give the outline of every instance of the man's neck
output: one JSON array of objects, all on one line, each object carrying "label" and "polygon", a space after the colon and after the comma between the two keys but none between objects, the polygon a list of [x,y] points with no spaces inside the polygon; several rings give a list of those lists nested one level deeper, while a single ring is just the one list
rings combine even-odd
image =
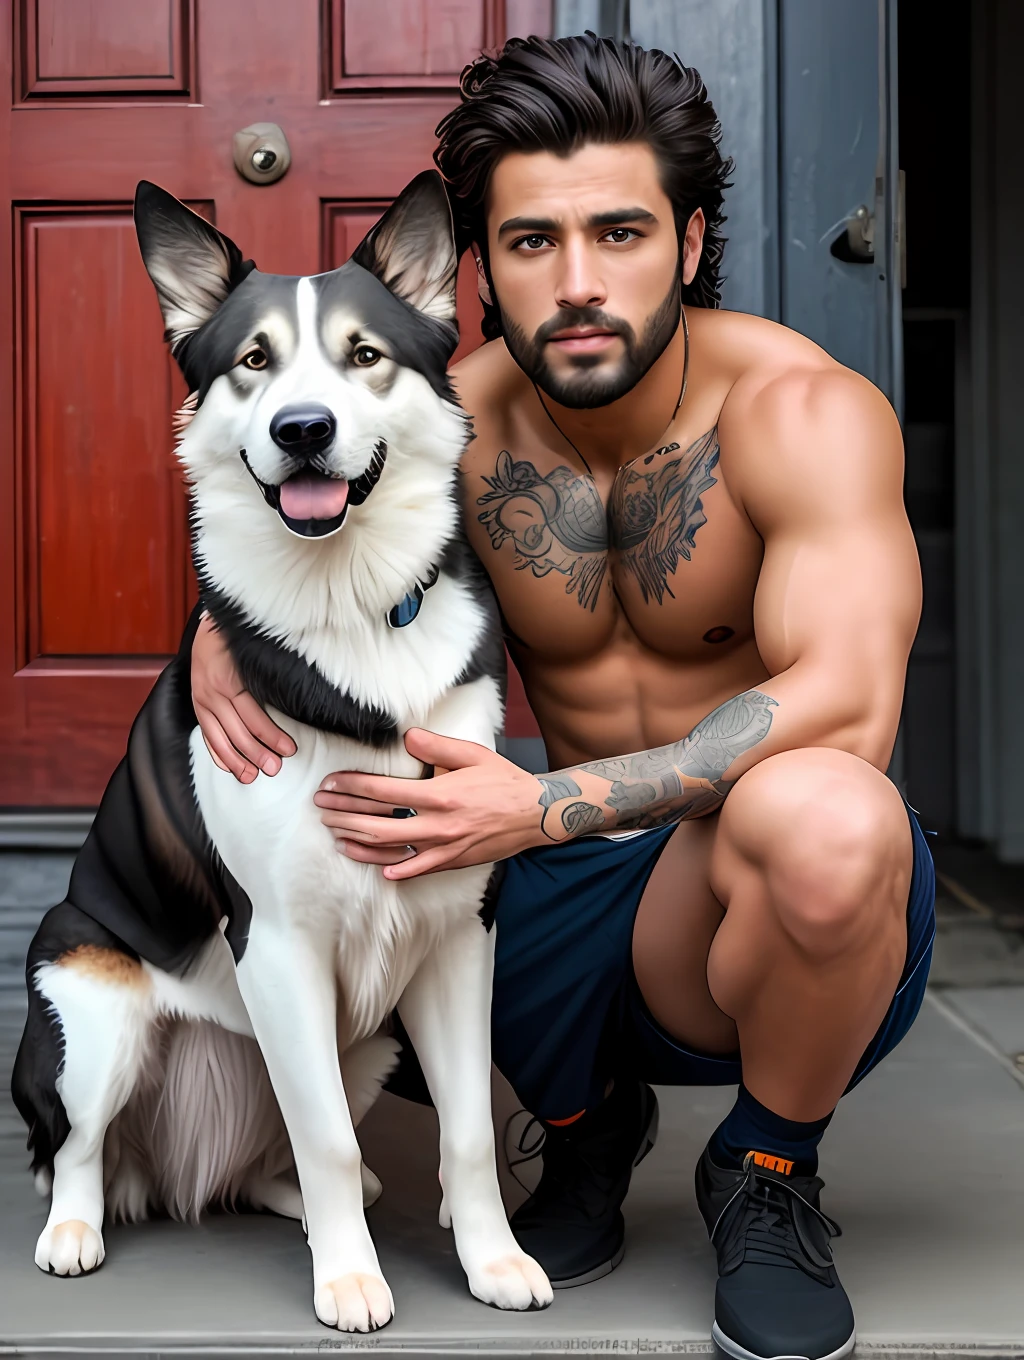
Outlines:
[{"label": "man's neck", "polygon": [[684,332],[681,324],[666,348],[641,380],[627,393],[616,401],[600,407],[581,409],[566,408],[543,393],[543,403],[560,430],[580,451],[590,466],[612,472],[654,447],[666,432],[672,420],[681,392],[686,349]]}]

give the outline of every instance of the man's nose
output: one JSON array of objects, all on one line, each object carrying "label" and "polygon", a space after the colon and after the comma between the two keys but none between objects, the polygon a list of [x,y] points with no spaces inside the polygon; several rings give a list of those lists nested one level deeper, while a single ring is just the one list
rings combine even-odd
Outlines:
[{"label": "man's nose", "polygon": [[293,403],[280,409],[271,420],[269,430],[271,438],[284,451],[294,457],[309,458],[326,450],[333,441],[336,431],[336,421],[331,409],[319,403]]},{"label": "man's nose", "polygon": [[560,307],[573,307],[602,306],[606,300],[606,289],[597,266],[598,262],[583,243],[567,243],[563,248],[561,263],[562,267],[556,290],[556,301]]}]

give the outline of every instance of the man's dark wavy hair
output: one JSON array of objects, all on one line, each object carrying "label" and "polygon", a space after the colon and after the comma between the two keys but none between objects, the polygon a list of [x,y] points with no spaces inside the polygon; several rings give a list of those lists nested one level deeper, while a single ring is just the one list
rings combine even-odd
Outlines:
[{"label": "man's dark wavy hair", "polygon": [[[664,190],[671,201],[680,242],[691,214],[700,206],[707,223],[696,278],[681,290],[685,304],[713,308],[720,302],[720,271],[724,246],[722,202],[734,163],[720,152],[721,126],[699,73],[668,53],[589,33],[555,40],[537,37],[510,39],[496,56],[483,55],[464,69],[460,81],[461,103],[438,124],[435,162],[449,185],[460,251],[475,239],[486,262],[485,198],[491,174],[500,157],[510,152],[548,151],[566,157],[585,143],[647,142],[656,154]],[[488,340],[502,334],[497,307],[485,308],[483,331]]]}]

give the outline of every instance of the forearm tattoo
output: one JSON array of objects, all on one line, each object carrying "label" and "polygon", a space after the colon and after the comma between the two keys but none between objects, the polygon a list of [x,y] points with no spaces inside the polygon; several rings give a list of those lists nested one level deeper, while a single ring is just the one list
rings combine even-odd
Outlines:
[{"label": "forearm tattoo", "polygon": [[[735,781],[727,781],[724,774],[738,757],[760,743],[768,735],[777,701],[757,690],[748,690],[718,707],[678,742],[612,759],[597,760],[540,777],[542,817],[541,828],[550,839],[559,841],[597,829],[656,828],[704,815],[719,808]],[[578,776],[593,776],[608,783],[601,805],[586,799]]]}]

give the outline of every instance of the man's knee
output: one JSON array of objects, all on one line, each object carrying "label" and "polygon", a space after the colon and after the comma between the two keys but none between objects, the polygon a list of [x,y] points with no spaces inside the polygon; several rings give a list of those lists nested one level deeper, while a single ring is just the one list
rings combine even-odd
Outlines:
[{"label": "man's knee", "polygon": [[761,880],[763,900],[798,946],[819,957],[842,954],[874,937],[882,944],[888,926],[899,927],[906,903],[912,865],[912,842],[908,818],[897,790],[879,771],[845,752],[812,749],[785,753],[761,762],[738,781],[722,812],[713,877],[726,881],[754,875]]}]

